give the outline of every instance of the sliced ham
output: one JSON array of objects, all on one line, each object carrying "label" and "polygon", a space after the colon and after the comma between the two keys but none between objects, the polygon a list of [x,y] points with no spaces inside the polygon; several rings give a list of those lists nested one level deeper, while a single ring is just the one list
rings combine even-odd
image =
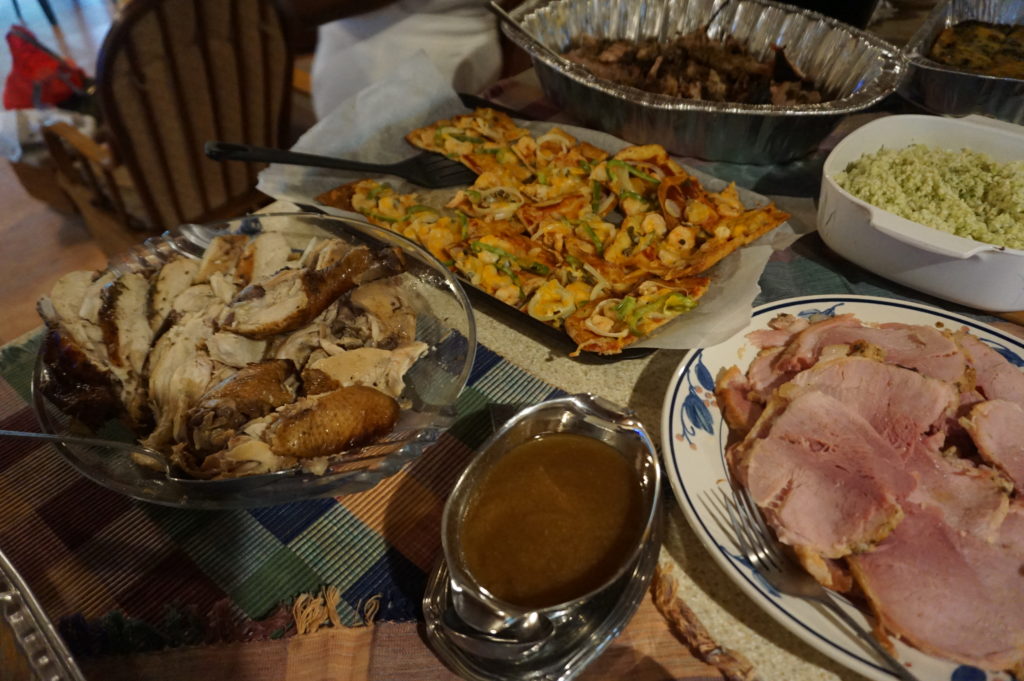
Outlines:
[{"label": "sliced ham", "polygon": [[999,399],[995,399],[973,405],[968,418],[960,421],[973,439],[982,458],[1004,472],[1013,482],[1018,493],[1024,494],[1024,408],[1019,403]]},{"label": "sliced ham", "polygon": [[752,398],[762,403],[766,402],[768,398],[775,389],[790,379],[796,373],[779,371],[775,365],[777,359],[784,351],[783,347],[765,348],[755,357],[746,373],[750,386],[750,391]]},{"label": "sliced ham", "polygon": [[777,369],[784,372],[795,372],[811,366],[817,359],[822,347],[833,343],[825,342],[826,336],[838,328],[857,329],[863,328],[861,323],[852,314],[846,314],[833,317],[820,321],[795,334],[776,361]]},{"label": "sliced ham", "polygon": [[773,318],[769,323],[769,329],[755,330],[747,335],[748,341],[760,348],[781,347],[787,344],[794,335],[808,327],[810,322],[806,319],[787,314],[783,314]]},{"label": "sliced ham", "polygon": [[728,426],[734,431],[744,434],[754,425],[763,410],[763,405],[755,402],[750,397],[750,385],[748,380],[738,368],[734,366],[722,372],[716,381],[715,392],[717,403],[722,412]]},{"label": "sliced ham", "polygon": [[934,443],[920,442],[908,454],[905,464],[906,470],[914,476],[918,484],[912,493],[904,500],[910,503],[937,508],[942,514],[947,525],[957,531],[987,539],[992,538],[1004,522],[1010,505],[1010,498],[1005,481],[997,472],[987,466],[978,466],[968,460],[945,456],[936,448]]},{"label": "sliced ham", "polygon": [[845,409],[842,403],[822,392],[805,392],[790,402],[766,428],[764,435],[745,442],[742,455],[737,462],[738,477],[747,485],[753,499],[763,510],[783,542],[826,558],[837,558],[865,549],[884,538],[900,520],[901,512],[898,500],[908,495],[916,484],[912,476],[902,469],[899,452],[881,437],[865,419]]},{"label": "sliced ham", "polygon": [[1018,499],[1009,508],[1005,518],[994,540],[994,544],[1000,548],[1014,555],[1024,558],[1024,502]]},{"label": "sliced ham", "polygon": [[878,617],[878,632],[894,634],[929,654],[992,670],[1024,671],[1024,445],[1024,373],[997,351],[964,331],[952,335],[932,327],[897,324],[866,326],[850,314],[803,326],[785,318],[747,339],[761,350],[744,374],[734,367],[720,373],[715,393],[727,422],[742,439],[727,448],[727,462],[738,483],[745,485],[781,541],[791,546],[801,564],[822,584],[844,592],[857,585]]},{"label": "sliced ham", "polygon": [[818,344],[823,328],[850,326],[859,326],[859,322],[851,315],[841,315],[823,320],[809,326],[793,325],[794,333],[787,334],[787,343],[783,345],[766,345],[751,364],[747,372],[754,399],[765,402],[774,390],[788,381],[801,370],[810,366],[818,360],[822,347]]},{"label": "sliced ham", "polygon": [[919,325],[889,324],[878,326],[864,326],[851,315],[840,315],[828,321],[812,325],[797,335],[775,363],[779,371],[796,371],[809,367],[816,361],[824,347],[836,345],[852,345],[859,342],[875,346],[883,351],[886,362],[916,370],[927,376],[948,381],[958,381],[966,370],[966,359],[953,339],[932,327]]},{"label": "sliced ham", "polygon": [[909,505],[905,506],[905,517],[892,534],[872,551],[848,558],[849,565],[883,627],[926,653],[946,657],[962,663],[992,669],[1014,669],[1024,660],[1024,565],[1021,558],[979,538],[961,533],[946,524],[939,508]]},{"label": "sliced ham", "polygon": [[841,402],[845,409],[855,412],[868,421],[875,430],[901,452],[906,452],[916,443],[939,428],[956,409],[958,398],[955,388],[946,382],[930,378],[911,370],[861,357],[845,357],[841,359],[822,362],[801,373],[783,390],[783,394],[792,394],[796,391],[816,390],[826,393]]},{"label": "sliced ham", "polygon": [[962,329],[955,337],[967,358],[970,366],[973,370],[976,389],[987,399],[1003,399],[1024,405],[1024,373],[994,349]]},{"label": "sliced ham", "polygon": [[791,397],[800,391],[813,390],[824,392],[842,403],[844,408],[864,418],[874,430],[899,452],[903,470],[911,474],[917,483],[908,495],[900,499],[941,508],[950,526],[988,538],[999,526],[1005,516],[1009,498],[1002,478],[990,468],[977,466],[969,461],[945,456],[941,453],[944,433],[940,429],[959,404],[956,389],[952,384],[924,376],[914,371],[860,357],[850,357],[821,363],[801,373],[779,393]]},{"label": "sliced ham", "polygon": [[[850,354],[875,357],[888,363],[914,370],[926,376],[949,382],[961,382],[967,367],[967,360],[957,343],[947,335],[932,327],[916,325],[890,324],[877,327],[863,325],[852,315],[839,315],[804,327],[794,324],[786,328],[752,332],[748,337],[754,345],[763,348],[746,372],[750,385],[751,398],[765,403],[771,393],[799,373],[824,359]],[[777,344],[784,338],[789,341],[781,345]]]}]

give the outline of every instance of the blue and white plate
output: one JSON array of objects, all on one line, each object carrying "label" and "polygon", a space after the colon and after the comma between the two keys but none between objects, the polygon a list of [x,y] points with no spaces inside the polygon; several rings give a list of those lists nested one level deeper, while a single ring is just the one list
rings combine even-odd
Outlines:
[{"label": "blue and white plate", "polygon": [[[829,295],[793,298],[769,303],[754,310],[749,326],[721,344],[690,352],[678,367],[669,386],[663,408],[662,425],[663,456],[667,477],[689,524],[727,575],[749,596],[781,624],[827,656],[872,680],[891,681],[895,678],[864,643],[816,604],[779,594],[762,580],[741,556],[721,503],[728,486],[724,454],[729,432],[714,398],[714,380],[720,370],[736,364],[744,372],[759,350],[746,337],[752,331],[766,328],[770,320],[783,312],[801,317],[852,313],[865,323],[899,323],[932,325],[950,329],[965,327],[1016,365],[1024,368],[1024,341],[973,319],[918,303],[869,296]],[[1003,681],[1012,678],[929,656],[899,642],[895,642],[897,657],[922,681]],[[870,629],[866,616],[853,606],[845,603],[848,613]]]}]

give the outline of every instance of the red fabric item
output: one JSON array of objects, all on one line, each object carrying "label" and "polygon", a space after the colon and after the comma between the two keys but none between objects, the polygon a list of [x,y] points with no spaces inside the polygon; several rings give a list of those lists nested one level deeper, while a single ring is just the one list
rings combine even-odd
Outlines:
[{"label": "red fabric item", "polygon": [[87,75],[73,62],[62,58],[44,46],[30,30],[22,26],[15,25],[10,28],[6,36],[13,60],[12,70],[7,78],[3,94],[3,105],[7,109],[41,108],[45,106],[56,106],[73,96],[84,91]]}]

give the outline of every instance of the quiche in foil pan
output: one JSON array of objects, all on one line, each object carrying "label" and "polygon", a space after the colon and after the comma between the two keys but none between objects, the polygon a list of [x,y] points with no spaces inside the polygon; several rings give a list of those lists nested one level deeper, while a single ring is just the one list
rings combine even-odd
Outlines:
[{"label": "quiche in foil pan", "polygon": [[898,89],[901,95],[932,113],[959,116],[980,114],[1017,124],[1024,124],[1024,79],[986,75],[942,64],[928,57],[936,40],[945,29],[966,22],[982,22],[993,25],[1018,26],[1024,25],[1024,0],[945,0],[937,5],[911,38],[905,49],[907,60],[907,76]]}]

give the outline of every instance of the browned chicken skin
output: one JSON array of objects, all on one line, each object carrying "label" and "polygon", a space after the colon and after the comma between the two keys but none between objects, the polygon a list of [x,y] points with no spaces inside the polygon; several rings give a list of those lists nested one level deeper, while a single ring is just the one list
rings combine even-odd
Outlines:
[{"label": "browned chicken skin", "polygon": [[57,327],[48,330],[42,345],[43,361],[49,370],[41,386],[45,394],[63,411],[80,420],[91,427],[97,427],[120,412],[121,406],[113,376],[94,362],[67,332]]},{"label": "browned chicken skin", "polygon": [[294,400],[297,382],[294,364],[289,360],[274,359],[251,364],[209,389],[189,415],[189,432],[194,449],[201,453],[209,453],[224,447],[239,427],[253,419],[265,416],[277,408]]},{"label": "browned chicken skin", "polygon": [[305,398],[281,409],[278,417],[267,428],[263,438],[278,455],[305,458],[334,454],[370,441],[375,437],[390,430],[398,419],[399,407],[394,399],[373,388],[362,386],[347,386],[318,396]]}]

